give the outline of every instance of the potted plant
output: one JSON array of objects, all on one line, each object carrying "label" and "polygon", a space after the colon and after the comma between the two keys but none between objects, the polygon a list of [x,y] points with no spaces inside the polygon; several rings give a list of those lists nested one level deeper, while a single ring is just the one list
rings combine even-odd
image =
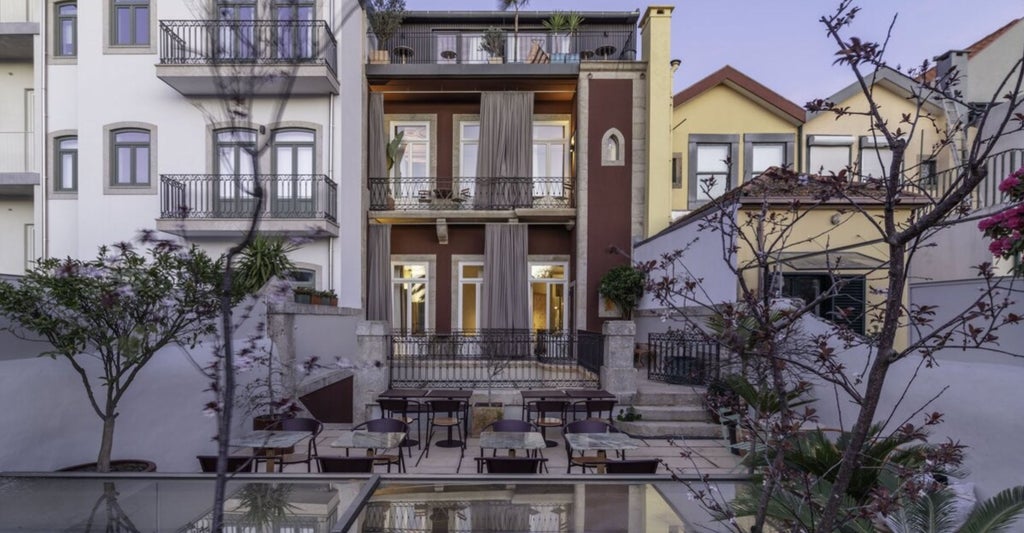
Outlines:
[{"label": "potted plant", "polygon": [[236,299],[258,293],[272,278],[284,278],[286,274],[296,267],[287,255],[299,247],[280,238],[270,237],[257,234],[241,253],[234,273],[232,289]]},{"label": "potted plant", "polygon": [[311,304],[312,302],[312,295],[316,292],[313,288],[303,286],[294,288],[293,292],[294,296],[294,300],[296,303]]},{"label": "potted plant", "polygon": [[625,320],[632,320],[632,314],[644,292],[645,274],[631,265],[623,265],[609,270],[601,280],[598,290],[601,296],[614,303],[618,306]]},{"label": "potted plant", "polygon": [[389,51],[390,39],[401,26],[406,13],[405,6],[405,0],[368,0],[366,4],[367,15],[370,28],[376,38],[377,50],[371,51],[370,64],[385,64],[390,63]]},{"label": "potted plant", "polygon": [[0,281],[0,315],[6,318],[15,334],[43,338],[50,344],[41,353],[55,359],[65,359],[80,376],[89,406],[102,422],[101,441],[94,470],[100,472],[110,472],[115,425],[120,413],[120,403],[141,370],[165,347],[178,346],[192,348],[217,331],[222,263],[213,260],[197,247],[185,248],[168,241],[154,242],[147,236],[143,243],[152,247],[142,252],[129,243],[100,247],[98,256],[92,260],[47,258],[41,260],[16,284]]},{"label": "potted plant", "polygon": [[325,290],[320,292],[321,305],[332,306],[337,307],[337,297],[336,293],[332,290]]},{"label": "potted plant", "polygon": [[546,20],[541,22],[545,28],[549,30],[553,35],[552,45],[553,51],[551,61],[553,63],[563,63],[567,62],[572,49],[572,37],[578,32],[579,28],[585,18],[577,12],[563,12],[559,11],[554,13]]},{"label": "potted plant", "polygon": [[504,62],[505,48],[506,42],[504,30],[491,26],[484,33],[480,45],[480,50],[486,52],[489,56],[490,63],[495,64],[499,64]]}]

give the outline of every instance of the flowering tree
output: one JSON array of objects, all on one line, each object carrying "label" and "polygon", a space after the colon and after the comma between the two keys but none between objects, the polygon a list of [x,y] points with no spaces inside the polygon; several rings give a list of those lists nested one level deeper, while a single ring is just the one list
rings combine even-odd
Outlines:
[{"label": "flowering tree", "polygon": [[[1024,248],[1024,239],[1021,234],[1024,230],[1024,166],[1008,176],[1000,183],[999,188],[1015,205],[984,219],[979,222],[979,229],[983,231],[985,237],[992,239],[989,248],[993,255],[1007,259],[1019,257]],[[1015,274],[1024,274],[1024,265],[1017,264],[1012,268]]]},{"label": "flowering tree", "polygon": [[139,252],[130,242],[101,247],[97,257],[91,260],[49,258],[42,260],[17,283],[0,282],[0,314],[11,321],[15,334],[33,334],[45,339],[53,346],[43,354],[68,361],[81,378],[90,405],[103,424],[97,467],[100,472],[109,471],[115,425],[120,401],[143,367],[164,347],[175,345],[193,347],[205,336],[215,332],[219,305],[220,264],[195,247],[187,248],[165,241],[144,243],[153,247]]}]

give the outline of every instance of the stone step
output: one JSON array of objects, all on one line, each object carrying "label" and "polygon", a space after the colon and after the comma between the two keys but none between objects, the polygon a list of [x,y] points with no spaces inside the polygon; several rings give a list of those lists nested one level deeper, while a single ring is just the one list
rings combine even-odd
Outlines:
[{"label": "stone step", "polygon": [[703,405],[704,395],[704,390],[684,389],[673,392],[648,392],[642,390],[638,392],[634,401],[634,405],[661,406],[667,406],[690,405],[699,406]]},{"label": "stone step", "polygon": [[634,437],[671,437],[669,436],[688,438],[722,438],[721,425],[705,422],[682,422],[660,421],[648,421],[642,420],[630,422],[615,421],[615,426],[622,431]]},{"label": "stone step", "polygon": [[642,415],[642,421],[679,421],[706,422],[708,418],[706,410],[702,406],[686,405],[664,406],[638,405],[633,407],[636,412]]}]

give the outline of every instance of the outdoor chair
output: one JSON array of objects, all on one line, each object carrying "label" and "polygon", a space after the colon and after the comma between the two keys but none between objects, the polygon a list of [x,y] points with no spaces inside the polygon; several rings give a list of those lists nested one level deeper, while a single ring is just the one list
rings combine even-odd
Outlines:
[{"label": "outdoor chair", "polygon": [[[614,428],[602,420],[582,420],[567,424],[564,431],[565,434],[580,433],[611,433]],[[585,456],[581,450],[578,455],[574,455],[572,449],[566,439],[565,444],[567,459],[567,473],[571,473],[572,467],[578,466],[585,472],[587,468],[592,468],[605,461],[598,457],[593,457]]]},{"label": "outdoor chair", "polygon": [[536,426],[540,428],[545,440],[547,447],[554,447],[558,445],[557,442],[547,439],[546,432],[548,428],[561,428],[565,425],[566,413],[569,404],[567,401],[555,400],[538,400],[529,402],[528,417],[531,412],[536,412],[537,418],[532,421]]},{"label": "outdoor chair", "polygon": [[607,419],[611,424],[614,408],[617,402],[616,400],[609,400],[599,399],[597,400],[589,399],[575,402],[573,406],[573,410],[574,418],[577,413],[586,413],[585,419],[605,419],[602,415],[604,412],[608,412]]},{"label": "outdoor chair", "polygon": [[[317,454],[317,447],[316,440],[323,429],[323,424],[317,420],[310,418],[289,418],[281,420],[274,425],[272,429],[284,431],[305,431],[311,433],[306,446],[306,454],[296,453],[274,458],[283,470],[284,465],[295,464],[307,464],[307,472],[312,472],[313,459]],[[265,460],[265,458],[258,458],[257,460]]]},{"label": "outdoor chair", "polygon": [[[491,423],[482,429],[481,432],[489,431],[498,432],[532,432],[537,430],[536,426],[529,422],[515,419],[503,419]],[[491,455],[496,457],[497,450],[493,449]],[[483,457],[483,448],[481,448],[481,457]]]},{"label": "outdoor chair", "polygon": [[605,463],[606,473],[611,474],[656,474],[660,463],[660,459],[638,459],[636,460],[631,460],[609,461]]},{"label": "outdoor chair", "polygon": [[[353,431],[362,429],[369,432],[386,433],[403,433],[408,434],[408,424],[400,420],[391,418],[381,418],[367,421],[354,427]],[[376,454],[372,456],[376,464],[382,464],[386,465],[388,474],[391,472],[391,465],[396,465],[400,474],[406,471],[400,444],[399,449],[397,454]],[[346,449],[346,456],[348,456],[348,449]]]},{"label": "outdoor chair", "polygon": [[321,472],[326,473],[371,473],[377,457],[318,457],[317,459]]},{"label": "outdoor chair", "polygon": [[[429,428],[425,449],[425,456],[429,457],[431,442],[436,428],[441,428],[447,431],[447,439],[435,444],[440,447],[460,447],[460,457],[464,455],[465,445],[465,416],[467,409],[467,403],[462,400],[428,400]],[[453,428],[459,432],[458,440],[452,438]]]},{"label": "outdoor chair", "polygon": [[[252,456],[229,456],[227,459],[227,472],[232,473],[248,473],[252,471],[254,459]],[[216,472],[218,456],[204,455],[197,455],[196,457],[200,464],[201,471],[207,473]]]},{"label": "outdoor chair", "polygon": [[409,438],[404,439],[400,447],[407,448],[408,456],[411,457],[411,448],[420,445],[421,435],[421,420],[419,415],[423,412],[421,404],[415,400],[403,399],[378,399],[378,403],[380,407],[383,418],[394,418],[400,420],[411,427],[414,421],[416,423],[417,431],[415,439]]},{"label": "outdoor chair", "polygon": [[518,457],[483,457],[476,460],[485,464],[487,469],[487,473],[494,474],[536,474],[540,473],[541,468],[547,460],[546,458]]}]

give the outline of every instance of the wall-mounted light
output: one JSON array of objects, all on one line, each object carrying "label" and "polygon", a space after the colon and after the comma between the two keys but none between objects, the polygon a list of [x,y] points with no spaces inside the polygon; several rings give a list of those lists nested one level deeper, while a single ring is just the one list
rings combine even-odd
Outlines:
[{"label": "wall-mounted light", "polygon": [[574,153],[575,152],[576,144],[576,135],[575,130],[570,137],[569,147],[570,153]]},{"label": "wall-mounted light", "polygon": [[671,71],[674,75],[681,65],[681,60],[677,58],[671,60],[670,63]]}]

